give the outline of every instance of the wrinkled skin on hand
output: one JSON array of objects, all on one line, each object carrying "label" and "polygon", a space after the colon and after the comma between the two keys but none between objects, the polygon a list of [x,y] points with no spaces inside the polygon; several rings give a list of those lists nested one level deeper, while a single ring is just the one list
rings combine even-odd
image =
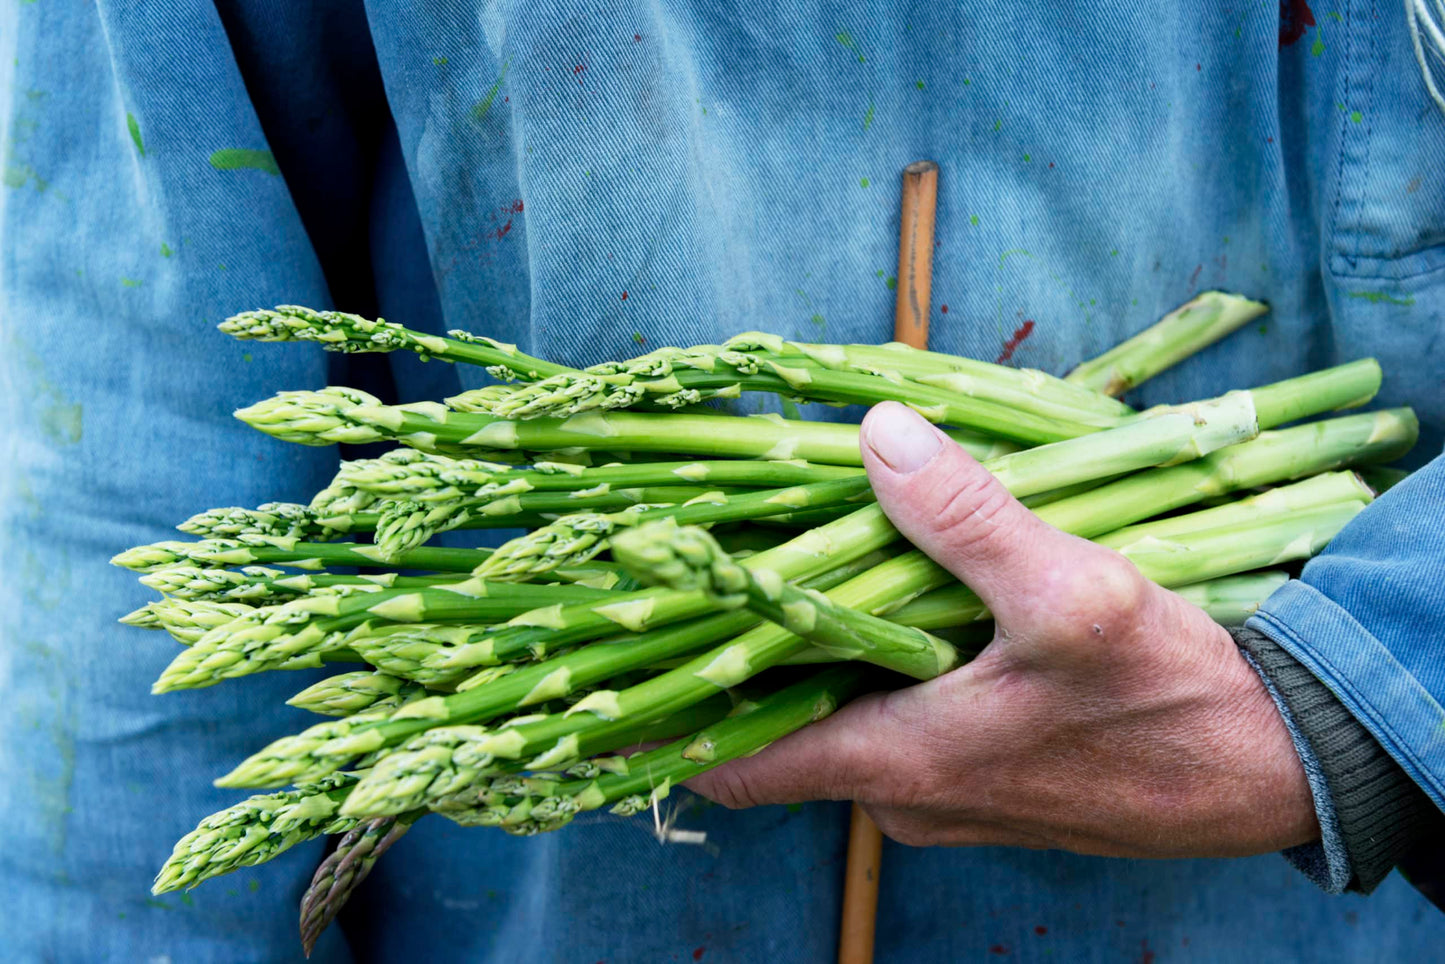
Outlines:
[{"label": "wrinkled skin on hand", "polygon": [[1276,850],[1314,840],[1320,834],[1304,771],[1273,700],[1227,634],[1200,609],[1146,580],[1124,556],[1047,526],[1019,503],[972,458],[904,406],[886,402],[869,413],[862,430],[864,461],[880,503],[900,531],[979,594],[997,617],[997,635],[974,661],[933,681],[856,700],[835,715],[763,750],[692,780],[688,786],[730,808],[821,799],[856,799],[890,838],[912,845],[1011,845],[1130,857],[1239,856]]}]

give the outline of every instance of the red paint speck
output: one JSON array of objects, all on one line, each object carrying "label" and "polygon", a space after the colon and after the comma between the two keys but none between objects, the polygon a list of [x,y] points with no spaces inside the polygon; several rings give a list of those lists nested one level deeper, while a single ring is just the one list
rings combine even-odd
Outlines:
[{"label": "red paint speck", "polygon": [[1055,166],[1054,162],[1050,162],[1048,166],[1052,170]]},{"label": "red paint speck", "polygon": [[1141,941],[1141,956],[1139,960],[1139,964],[1152,964],[1155,959],[1155,952],[1149,948],[1147,939]]},{"label": "red paint speck", "polygon": [[1198,72],[1202,71],[1202,66],[1200,63],[1196,63],[1196,71]]},{"label": "red paint speck", "polygon": [[941,307],[941,314],[947,314],[949,309],[947,304],[943,304]]},{"label": "red paint speck", "polygon": [[642,38],[640,34],[634,34],[634,39],[633,37],[634,42],[640,42]]},{"label": "red paint speck", "polygon": [[1033,929],[1035,934],[1042,937],[1048,933],[1048,928],[1043,925],[1036,925]]},{"label": "red paint speck", "polygon": [[706,947],[700,946],[692,952],[692,959],[695,961],[700,961],[703,957],[705,953]]},{"label": "red paint speck", "polygon": [[509,219],[503,226],[490,234],[490,236],[497,240],[500,240],[506,236],[511,229],[513,221]]},{"label": "red paint speck", "polygon": [[510,100],[509,96],[504,96],[504,103],[509,103],[509,99]]},{"label": "red paint speck", "polygon": [[1189,283],[1191,291],[1197,284],[1197,282],[1202,269],[1202,264],[1196,266],[1190,277]]},{"label": "red paint speck", "polygon": [[574,67],[573,71],[574,75],[580,74],[585,68],[586,64],[579,64]]},{"label": "red paint speck", "polygon": [[1009,954],[1010,950],[1008,946],[1000,944],[996,944],[989,947],[989,952],[992,954],[1001,956]]},{"label": "red paint speck", "polygon": [[1030,335],[1036,324],[1033,320],[1025,320],[1023,324],[1015,330],[1013,334],[1003,346],[996,363],[1001,364],[1010,360],[1017,349]]},{"label": "red paint speck", "polygon": [[1278,45],[1281,49],[1298,41],[1306,32],[1308,27],[1316,25],[1316,20],[1306,0],[1280,0],[1280,15]]},{"label": "red paint speck", "polygon": [[1271,144],[1275,142],[1273,137],[1268,137],[1266,142]]},{"label": "red paint speck", "polygon": [[519,198],[514,201],[510,207],[509,210],[514,213],[520,213],[524,211],[524,204],[523,200]]},{"label": "red paint speck", "polygon": [[621,300],[625,301],[628,297],[628,292],[624,290],[621,294]]}]

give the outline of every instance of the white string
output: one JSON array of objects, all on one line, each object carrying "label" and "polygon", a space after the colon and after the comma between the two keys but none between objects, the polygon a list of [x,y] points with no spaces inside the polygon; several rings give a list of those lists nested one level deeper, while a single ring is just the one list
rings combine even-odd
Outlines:
[{"label": "white string", "polygon": [[[1410,32],[1416,58],[1429,94],[1441,111],[1445,113],[1445,98],[1435,81],[1433,64],[1426,57],[1427,44],[1430,53],[1445,64],[1445,32],[1440,23],[1445,20],[1445,0],[1434,0],[1434,5],[1439,10],[1440,22],[1435,19],[1436,15],[1425,0],[1404,0]],[[1422,42],[1422,24],[1425,38]]]}]

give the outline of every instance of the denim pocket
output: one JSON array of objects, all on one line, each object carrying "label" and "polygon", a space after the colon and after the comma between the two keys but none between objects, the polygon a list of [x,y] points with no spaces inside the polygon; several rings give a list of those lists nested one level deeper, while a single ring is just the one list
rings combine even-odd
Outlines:
[{"label": "denim pocket", "polygon": [[1341,22],[1325,26],[1342,47],[1345,65],[1336,83],[1334,134],[1339,146],[1338,165],[1329,211],[1326,239],[1329,270],[1337,277],[1403,279],[1445,268],[1445,116],[1428,96],[1401,5],[1373,0],[1350,0]]}]

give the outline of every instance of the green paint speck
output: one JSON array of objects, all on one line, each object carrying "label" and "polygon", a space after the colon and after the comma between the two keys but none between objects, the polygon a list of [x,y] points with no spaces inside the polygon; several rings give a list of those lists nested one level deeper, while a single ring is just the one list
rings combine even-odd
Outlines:
[{"label": "green paint speck", "polygon": [[39,414],[39,426],[44,434],[56,444],[76,444],[81,440],[83,432],[83,408],[81,404],[60,402],[47,405]]},{"label": "green paint speck", "polygon": [[870,100],[863,122],[863,130],[866,132],[870,127],[874,117],[874,113],[875,109],[874,105]]},{"label": "green paint speck", "polygon": [[993,130],[997,132],[1001,130],[1001,119],[996,119]]},{"label": "green paint speck", "polygon": [[887,287],[892,290],[896,289],[897,281],[896,277],[891,276],[886,279],[885,283]]},{"label": "green paint speck", "polygon": [[446,66],[449,62],[449,58],[443,55],[444,56],[434,56],[432,59],[432,63],[436,66]]},{"label": "green paint speck", "polygon": [[1023,157],[1025,163],[1031,162],[1031,154],[1025,153]]},{"label": "green paint speck", "polygon": [[145,905],[155,908],[168,910],[173,909],[171,905],[159,900],[152,898],[145,898]]},{"label": "green paint speck", "polygon": [[859,46],[849,33],[845,32],[841,32],[835,36],[838,42],[843,46],[857,54],[857,61],[861,63],[867,62],[865,56],[863,55]]},{"label": "green paint speck", "polygon": [[1311,48],[1311,54],[1316,57],[1321,56],[1325,51],[1325,45],[1322,38],[1322,28],[1317,28],[1315,40]]},{"label": "green paint speck", "polygon": [[504,80],[511,60],[507,59],[502,65],[499,75],[484,97],[471,107],[470,115],[472,120],[480,122],[486,117]]},{"label": "green paint speck", "polygon": [[146,156],[146,152],[138,122],[133,113],[127,112],[126,116],[127,120],[127,126],[131,137],[137,150],[142,157]]},{"label": "green paint speck", "polygon": [[977,215],[970,215],[970,224],[973,226],[977,226],[979,223],[979,219]]},{"label": "green paint speck", "polygon": [[174,252],[172,248],[166,243],[162,242],[160,246],[160,252],[162,256],[168,258],[172,256]]},{"label": "green paint speck", "polygon": [[44,193],[48,187],[48,182],[43,178],[28,164],[20,165],[7,163],[3,175],[3,183],[9,188],[21,188],[33,180],[33,186],[37,192]]},{"label": "green paint speck", "polygon": [[921,79],[916,82],[916,87],[919,91],[925,89],[925,84]]},{"label": "green paint speck", "polygon": [[971,86],[971,79],[966,78],[962,81],[964,86]]},{"label": "green paint speck", "polygon": [[864,177],[860,179],[860,186],[863,188],[868,188],[870,183],[868,177]]},{"label": "green paint speck", "polygon": [[260,889],[260,885],[259,881],[255,879],[251,879],[248,883],[248,889],[254,893]]},{"label": "green paint speck", "polygon": [[634,331],[632,335],[632,339],[636,344],[641,345],[645,343],[645,337],[640,332]]},{"label": "green paint speck", "polygon": [[248,352],[243,354],[242,359],[244,363],[249,363],[253,361],[253,357],[251,353]]},{"label": "green paint speck", "polygon": [[1110,251],[1110,257],[1117,257],[1119,253],[1117,248]]},{"label": "green paint speck", "polygon": [[280,170],[271,151],[267,150],[232,148],[216,150],[209,156],[209,162],[215,169],[224,171],[252,169],[264,172],[274,176],[280,176]]},{"label": "green paint speck", "polygon": [[143,283],[142,281],[123,277],[120,282],[124,288],[135,288],[140,287]]},{"label": "green paint speck", "polygon": [[1412,297],[1396,298],[1384,292],[1351,292],[1349,298],[1365,300],[1373,304],[1388,304],[1402,306],[1412,306],[1415,302]]},{"label": "green paint speck", "polygon": [[1351,112],[1350,116],[1350,120],[1354,123],[1358,124],[1362,122],[1363,116],[1361,112],[1357,110]]},{"label": "green paint speck", "polygon": [[219,263],[218,266],[219,270],[224,271],[228,270],[227,264],[223,263]]},{"label": "green paint speck", "polygon": [[884,277],[884,271],[880,269],[880,270],[877,271],[876,276],[880,278]]},{"label": "green paint speck", "polygon": [[1261,323],[1258,327],[1258,333],[1262,335],[1266,334],[1267,330],[1267,323]]},{"label": "green paint speck", "polygon": [[790,813],[800,813],[803,809],[803,805],[798,803],[787,804],[787,811]]},{"label": "green paint speck", "polygon": [[192,896],[188,893],[182,893],[179,898],[180,902],[185,906],[190,907],[194,905]]},{"label": "green paint speck", "polygon": [[826,322],[824,316],[820,314],[815,314],[810,319],[811,323],[821,329],[826,328]]},{"label": "green paint speck", "polygon": [[1327,15],[1336,22],[1342,22],[1342,17],[1338,12],[1332,11]]}]

